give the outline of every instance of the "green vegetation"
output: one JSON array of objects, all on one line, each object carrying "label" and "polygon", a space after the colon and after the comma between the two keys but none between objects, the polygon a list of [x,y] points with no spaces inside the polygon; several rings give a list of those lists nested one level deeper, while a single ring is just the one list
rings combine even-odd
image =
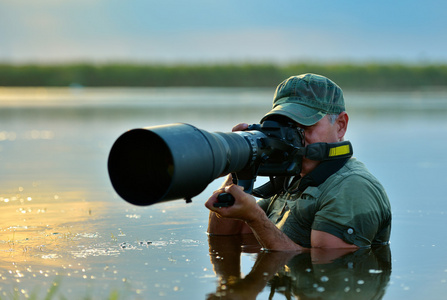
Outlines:
[{"label": "green vegetation", "polygon": [[332,79],[344,88],[355,89],[414,89],[438,87],[447,88],[447,65],[416,65],[394,64],[370,64],[292,64],[286,65],[264,64],[177,65],[102,64],[30,65],[0,64],[0,86],[54,86],[58,87],[67,86],[106,87],[169,87],[178,86],[211,87],[270,87],[275,86],[284,79],[292,75],[310,72],[324,75]]}]

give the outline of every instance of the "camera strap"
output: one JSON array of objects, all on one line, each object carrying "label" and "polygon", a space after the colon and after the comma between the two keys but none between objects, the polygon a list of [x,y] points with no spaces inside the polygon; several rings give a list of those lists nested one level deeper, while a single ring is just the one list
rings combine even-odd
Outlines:
[{"label": "camera strap", "polygon": [[[353,155],[352,144],[348,141],[342,141],[344,142],[332,143],[317,143],[307,146],[306,151],[306,158],[322,161],[312,172],[301,178],[298,176],[289,184],[285,183],[290,180],[290,176],[271,176],[270,181],[263,185],[254,189],[252,194],[257,197],[264,198],[269,198],[283,191],[291,193],[295,193],[299,191],[304,191],[309,186],[317,186],[324,182],[328,178],[342,168],[345,164]],[[289,187],[294,185],[297,179],[300,180],[297,188],[293,190],[289,190]]]},{"label": "camera strap", "polygon": [[337,160],[343,158],[350,158],[353,154],[352,144],[348,141],[341,141],[343,142],[331,143],[317,143],[311,144],[306,147],[305,155],[304,156],[309,159],[318,161]]},{"label": "camera strap", "polygon": [[350,157],[344,158],[334,160],[322,161],[313,171],[303,177],[300,181],[297,189],[292,191],[286,191],[290,193],[295,193],[299,191],[302,192],[309,186],[318,186],[324,182],[328,178],[342,168],[349,159]]}]

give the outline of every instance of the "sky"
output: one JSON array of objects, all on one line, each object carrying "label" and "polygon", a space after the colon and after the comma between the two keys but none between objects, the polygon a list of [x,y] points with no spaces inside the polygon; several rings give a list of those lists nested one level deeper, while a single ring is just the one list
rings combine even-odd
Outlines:
[{"label": "sky", "polygon": [[261,0],[226,0],[222,1],[206,0],[34,0],[0,0],[0,63],[126,62],[147,63],[192,63],[275,62],[279,63],[298,62],[375,62],[447,63],[447,0],[408,1],[398,0],[355,1],[341,0],[318,0],[314,1],[288,0],[265,1]]}]

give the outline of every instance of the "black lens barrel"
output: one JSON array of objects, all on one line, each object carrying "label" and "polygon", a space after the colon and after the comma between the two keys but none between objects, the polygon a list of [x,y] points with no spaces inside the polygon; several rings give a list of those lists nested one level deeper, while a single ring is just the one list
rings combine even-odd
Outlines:
[{"label": "black lens barrel", "polygon": [[184,198],[189,199],[197,195],[205,189],[208,184],[218,177],[227,173],[240,171],[253,163],[258,152],[256,139],[264,137],[262,133],[258,131],[234,133],[210,133],[188,124],[179,123],[131,130],[118,137],[109,154],[108,165],[109,175],[113,186],[117,193],[125,200],[136,205],[149,205],[160,202]]}]

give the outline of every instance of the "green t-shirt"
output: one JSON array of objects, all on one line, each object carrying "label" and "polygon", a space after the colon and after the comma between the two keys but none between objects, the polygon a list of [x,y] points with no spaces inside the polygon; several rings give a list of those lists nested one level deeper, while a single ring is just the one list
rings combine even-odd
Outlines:
[{"label": "green t-shirt", "polygon": [[379,181],[367,170],[363,163],[351,158],[343,167],[318,186],[309,186],[301,193],[292,194],[288,193],[283,193],[268,199],[259,200],[258,203],[264,210],[271,221],[294,242],[305,247],[311,247],[310,238],[312,229],[326,232],[338,237],[350,244],[354,244],[360,247],[364,247],[377,244],[388,244],[391,228],[391,208],[387,195]]}]

